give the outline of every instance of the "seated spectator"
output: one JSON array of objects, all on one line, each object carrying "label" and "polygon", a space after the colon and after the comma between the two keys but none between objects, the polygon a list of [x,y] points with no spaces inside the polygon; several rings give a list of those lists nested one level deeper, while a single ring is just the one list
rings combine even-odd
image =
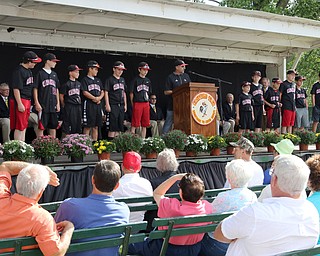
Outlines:
[{"label": "seated spectator", "polygon": [[[223,121],[230,124],[229,127],[229,129],[225,131],[224,129],[223,134],[225,134],[229,132],[234,132],[236,116],[236,111],[234,102],[234,98],[233,94],[229,93],[226,96],[226,101],[222,104],[223,114]],[[228,126],[224,126],[222,127],[226,127]]]},{"label": "seated spectator", "polygon": [[[73,224],[67,220],[56,224],[50,213],[39,206],[38,201],[41,197],[45,189],[48,184],[55,186],[59,186],[59,180],[56,174],[47,167],[39,165],[35,165],[21,162],[5,162],[0,165],[0,230],[0,239],[33,236],[39,245],[41,252],[45,255],[64,255],[68,249],[74,228]],[[10,191],[12,183],[11,176],[18,175],[16,185],[17,192],[13,196]],[[1,248],[0,252],[5,252]],[[61,232],[61,235],[57,232]]]},{"label": "seated spectator", "polygon": [[319,215],[316,209],[312,203],[304,199],[300,198],[301,194],[305,189],[307,184],[310,171],[308,167],[301,158],[291,155],[280,155],[275,158],[271,182],[272,198],[265,199],[262,203],[255,203],[241,209],[233,215],[225,219],[219,224],[214,233],[214,238],[221,242],[230,243],[226,255],[277,255],[285,252],[311,248],[317,244],[319,233]]},{"label": "seated spectator", "polygon": [[[306,162],[310,170],[310,174],[308,184],[308,186],[311,190],[311,195],[307,198],[310,202],[314,204],[314,205],[318,211],[319,215],[320,213],[320,164],[320,154],[316,154],[309,158]],[[320,239],[319,237],[318,244],[320,244]]]},{"label": "seated spectator", "polygon": [[[107,160],[102,160],[96,164],[91,181],[93,188],[92,192],[87,198],[70,198],[65,200],[59,207],[55,216],[55,221],[68,220],[74,223],[75,229],[79,229],[99,227],[116,225],[129,223],[129,210],[125,203],[115,201],[114,196],[113,198],[112,193],[119,185],[119,181],[121,174],[119,165],[113,161]],[[118,255],[119,247],[111,247],[75,253],[77,256],[82,255],[104,256],[107,255],[114,256]],[[78,240],[79,243],[82,240]]]},{"label": "seated spectator", "polygon": [[163,127],[165,121],[164,120],[163,114],[161,108],[157,107],[156,104],[157,98],[155,94],[152,94],[150,97],[150,119],[151,133],[152,137],[162,135],[162,131]]},{"label": "seated spectator", "polygon": [[[160,218],[164,218],[184,216],[193,215],[208,214],[212,213],[212,208],[209,202],[201,199],[204,195],[205,188],[202,180],[197,175],[189,173],[190,174],[178,174],[171,177],[160,185],[154,192],[154,198],[158,206],[158,214]],[[204,235],[205,234],[195,234],[193,235],[179,236],[170,238],[168,248],[166,255],[194,256],[199,254],[201,247],[201,241]],[[163,239],[159,239],[151,240],[147,239],[143,242],[129,245],[129,254],[148,255],[159,255],[163,243]],[[169,198],[164,196],[169,188],[178,180],[181,180],[179,186],[179,191],[182,202],[175,198]],[[199,223],[193,224],[179,225],[179,227],[185,227],[199,225]],[[206,225],[209,223],[201,223],[201,225]],[[162,227],[162,229],[166,229],[168,227]]]},{"label": "seated spectator", "polygon": [[[159,153],[156,162],[156,169],[161,172],[161,175],[157,177],[150,180],[153,190],[154,190],[167,179],[175,175],[179,165],[179,163],[178,163],[173,149],[169,149],[167,148],[165,149]],[[179,191],[179,186],[178,188],[179,181],[178,181],[170,187],[167,192],[168,193],[178,193]]]},{"label": "seated spectator", "polygon": [[[132,151],[126,153],[123,160],[122,166],[122,170],[124,174],[121,178],[119,182],[119,186],[113,193],[114,198],[126,197],[138,197],[153,196],[153,190],[149,180],[146,179],[139,176],[139,172],[141,169],[141,156],[137,153]],[[136,222],[143,221],[144,217],[145,211],[130,212],[130,222]],[[133,206],[137,206],[144,205],[147,203],[135,203],[129,205]]]},{"label": "seated spectator", "polygon": [[[241,159],[233,160],[226,165],[226,176],[231,186],[231,190],[224,192],[219,193],[215,200],[212,203],[213,213],[220,213],[240,210],[243,207],[253,203],[257,201],[256,194],[247,188],[248,183],[251,179],[254,173],[250,170],[246,169],[246,163]],[[207,233],[202,241],[202,247],[200,255],[207,256],[216,256],[225,255],[228,247],[228,243],[222,243],[218,241],[213,238],[213,233]]]},{"label": "seated spectator", "polygon": [[9,85],[6,83],[1,83],[0,86],[0,96],[1,94],[0,101],[0,126],[2,130],[2,135],[3,143],[9,141],[10,141],[10,120],[9,101]]}]

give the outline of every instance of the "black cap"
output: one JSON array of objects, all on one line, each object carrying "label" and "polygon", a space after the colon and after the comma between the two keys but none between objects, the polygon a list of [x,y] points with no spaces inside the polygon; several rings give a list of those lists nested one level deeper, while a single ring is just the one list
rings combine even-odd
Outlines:
[{"label": "black cap", "polygon": [[24,53],[23,57],[23,61],[29,61],[35,63],[39,63],[43,60],[37,56],[37,54],[32,51],[28,51]]},{"label": "black cap", "polygon": [[140,62],[138,66],[139,69],[142,69],[151,70],[148,64],[149,63],[144,62]]},{"label": "black cap", "polygon": [[295,77],[295,81],[304,80],[306,80],[305,77],[304,77],[300,75],[299,75]]},{"label": "black cap", "polygon": [[45,62],[48,60],[56,62],[60,61],[60,60],[56,58],[56,56],[52,53],[48,53],[44,55],[43,60]]},{"label": "black cap", "polygon": [[252,77],[253,76],[257,75],[261,77],[261,72],[259,71],[253,71],[252,73]]},{"label": "black cap", "polygon": [[124,65],[121,61],[116,61],[113,65],[114,68],[117,68],[122,70],[126,70],[125,66]]},{"label": "black cap", "polygon": [[296,71],[292,69],[291,69],[287,71],[287,75],[290,74],[296,74]]},{"label": "black cap", "polygon": [[242,82],[241,87],[250,86],[251,86],[251,83],[247,81],[243,81],[243,84]]},{"label": "black cap", "polygon": [[82,70],[84,70],[80,68],[76,65],[69,65],[67,69],[69,72]]},{"label": "black cap", "polygon": [[102,68],[98,63],[98,62],[94,60],[91,60],[87,62],[87,67],[94,67],[102,69]]},{"label": "black cap", "polygon": [[177,66],[186,66],[189,64],[186,64],[183,60],[177,59],[174,63],[175,68]]},{"label": "black cap", "polygon": [[282,83],[281,79],[277,77],[276,77],[272,79],[272,82],[275,83]]}]

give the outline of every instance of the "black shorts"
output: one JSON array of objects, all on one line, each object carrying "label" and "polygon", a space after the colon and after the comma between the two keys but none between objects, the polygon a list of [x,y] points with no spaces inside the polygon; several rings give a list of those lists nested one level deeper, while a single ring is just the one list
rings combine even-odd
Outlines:
[{"label": "black shorts", "polygon": [[315,105],[312,110],[312,118],[313,122],[319,122],[320,120],[320,107]]},{"label": "black shorts", "polygon": [[41,116],[41,120],[40,120],[42,125],[44,129],[56,129],[58,125],[58,115],[55,111],[55,113],[48,113],[42,112]]},{"label": "black shorts", "polygon": [[68,104],[66,103],[64,108],[63,111],[63,115],[62,132],[66,134],[68,134],[81,133],[82,131],[81,121],[82,117],[82,109],[80,103],[79,105],[73,104]]},{"label": "black shorts", "polygon": [[262,128],[263,111],[263,106],[261,105],[255,105],[253,106],[254,116],[254,128]]},{"label": "black shorts", "polygon": [[102,111],[101,104],[96,104],[89,100],[85,100],[83,104],[83,126],[86,127],[101,127],[102,125]]},{"label": "black shorts", "polygon": [[248,112],[242,111],[244,112],[240,112],[240,118],[239,125],[239,129],[244,129],[242,130],[248,129],[252,130],[253,128],[252,112],[246,111]]},{"label": "black shorts", "polygon": [[123,132],[124,128],[123,121],[124,123],[124,113],[125,115],[124,109],[124,105],[120,104],[118,105],[110,105],[111,109],[111,111],[109,114],[109,131],[114,132]]}]

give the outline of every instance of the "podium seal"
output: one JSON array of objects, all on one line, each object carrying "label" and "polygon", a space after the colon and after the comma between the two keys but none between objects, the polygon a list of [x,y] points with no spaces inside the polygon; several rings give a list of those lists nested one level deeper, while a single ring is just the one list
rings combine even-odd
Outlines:
[{"label": "podium seal", "polygon": [[191,103],[191,110],[193,119],[199,124],[202,125],[207,125],[211,123],[215,118],[217,113],[217,105],[215,100],[210,94],[203,92],[196,94]]}]

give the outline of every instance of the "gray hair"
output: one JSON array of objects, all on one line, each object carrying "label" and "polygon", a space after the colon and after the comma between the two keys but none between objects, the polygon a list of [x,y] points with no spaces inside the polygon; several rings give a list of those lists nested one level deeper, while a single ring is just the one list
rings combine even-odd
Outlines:
[{"label": "gray hair", "polygon": [[170,149],[166,148],[161,152],[159,153],[156,162],[156,169],[162,172],[171,171],[175,171],[178,169],[179,163],[178,163],[173,149]]},{"label": "gray hair", "polygon": [[282,191],[291,195],[291,196],[295,196],[300,195],[302,191],[304,191],[307,186],[307,184],[310,172],[310,169],[302,159],[294,155],[278,155],[274,160],[273,166],[274,170],[273,174],[277,176],[277,182],[279,187]]},{"label": "gray hair", "polygon": [[26,167],[20,171],[18,175],[16,184],[17,190],[18,193],[28,198],[30,198],[35,199],[38,195],[40,193],[45,189],[49,182],[50,178],[48,170],[43,166],[38,164],[31,164]]},{"label": "gray hair", "polygon": [[232,187],[239,188],[246,187],[248,183],[252,178],[253,176],[253,172],[252,170],[248,168],[248,165],[244,160],[240,159],[236,159],[229,162],[228,162],[225,168],[226,170],[226,176],[229,181],[229,183],[234,186]]},{"label": "gray hair", "polygon": [[5,83],[1,83],[0,86],[0,88],[5,88],[5,87],[9,88],[9,85],[8,84],[4,82]]}]

